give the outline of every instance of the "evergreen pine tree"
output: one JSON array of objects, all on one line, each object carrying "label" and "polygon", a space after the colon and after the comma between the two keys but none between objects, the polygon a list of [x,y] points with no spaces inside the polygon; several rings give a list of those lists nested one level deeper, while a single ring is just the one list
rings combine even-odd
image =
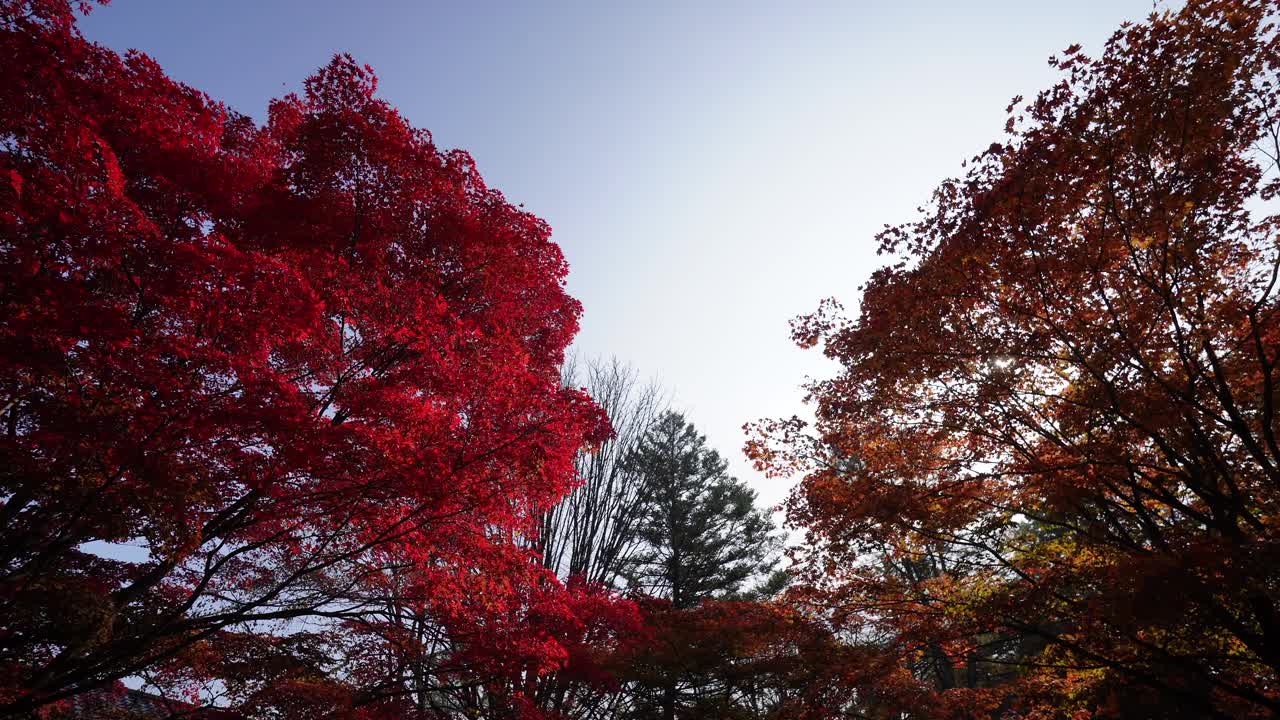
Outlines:
[{"label": "evergreen pine tree", "polygon": [[768,514],[755,507],[756,492],[727,474],[727,463],[680,413],[669,411],[659,417],[627,459],[630,468],[640,480],[642,499],[637,531],[644,547],[631,562],[626,575],[633,589],[670,600],[676,609],[692,607],[704,599],[739,595],[750,580],[770,574],[778,563],[779,539]]}]

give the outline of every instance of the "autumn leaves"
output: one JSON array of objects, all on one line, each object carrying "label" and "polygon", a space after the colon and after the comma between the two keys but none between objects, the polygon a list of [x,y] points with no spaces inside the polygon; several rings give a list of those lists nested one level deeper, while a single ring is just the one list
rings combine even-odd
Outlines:
[{"label": "autumn leaves", "polygon": [[[833,302],[795,324],[793,339],[839,360],[841,372],[810,387],[817,420],[761,423],[747,450],[766,470],[799,480],[786,509],[802,540],[792,550],[792,586],[783,594],[747,592],[776,559],[768,521],[685,419],[646,404],[646,421],[630,426],[602,388],[592,396],[559,377],[580,309],[562,288],[567,267],[545,224],[488,189],[464,153],[443,153],[376,94],[372,71],[340,55],[256,123],[169,78],[144,55],[119,56],[80,37],[70,5],[56,0],[0,0],[0,139],[0,715],[46,714],[128,677],[188,695],[240,717],[453,718],[757,717],[1070,718],[1271,717],[1280,711],[1280,431],[1277,185],[1280,47],[1273,2],[1196,0],[1121,29],[1095,59],[1073,46],[1056,64],[1063,82],[1010,111],[1008,134],[937,192],[927,213],[879,236],[888,263],[869,280],[852,318]],[[636,450],[604,461],[629,436]]]}]

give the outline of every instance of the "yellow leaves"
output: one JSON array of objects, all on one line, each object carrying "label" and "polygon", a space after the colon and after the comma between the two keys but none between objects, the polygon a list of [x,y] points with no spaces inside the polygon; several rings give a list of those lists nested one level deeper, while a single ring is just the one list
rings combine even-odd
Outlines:
[{"label": "yellow leaves", "polygon": [[1183,228],[1187,218],[1195,208],[1196,204],[1189,200],[1184,202],[1182,206],[1175,213],[1171,223],[1174,228]]}]

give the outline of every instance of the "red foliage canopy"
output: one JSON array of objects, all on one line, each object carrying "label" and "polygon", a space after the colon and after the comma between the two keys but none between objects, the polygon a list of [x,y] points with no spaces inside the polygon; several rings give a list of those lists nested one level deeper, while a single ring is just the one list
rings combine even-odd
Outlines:
[{"label": "red foliage canopy", "polygon": [[[566,264],[546,225],[485,186],[465,152],[443,152],[375,94],[373,72],[342,55],[307,80],[304,93],[274,101],[263,126],[170,79],[144,54],[119,56],[80,37],[67,1],[2,0],[0,9],[0,336],[0,714],[27,710],[173,659],[228,630],[297,629],[299,621],[325,619],[324,631],[365,624],[379,587],[411,577],[417,611],[447,631],[457,627],[471,658],[510,657],[483,648],[525,632],[492,632],[485,618],[528,617],[529,598],[555,584],[539,571],[477,576],[526,562],[517,540],[574,479],[572,458],[582,445],[601,440],[608,425],[584,393],[559,387],[558,367],[577,326],[580,305],[563,291]],[[564,656],[550,639],[523,650],[532,666]]]},{"label": "red foliage canopy", "polygon": [[810,388],[817,407],[817,436],[809,439],[799,420],[767,425],[751,452],[779,473],[803,466],[808,473],[789,503],[791,520],[808,528],[807,600],[892,653],[959,715],[1021,711],[1021,716],[1268,717],[1280,711],[1280,405],[1277,188],[1280,50],[1276,3],[1262,0],[1195,0],[1119,31],[1096,60],[1072,47],[1057,63],[1064,80],[1029,104],[1013,101],[1006,139],[981,154],[966,178],[943,183],[920,221],[884,231],[880,247],[898,260],[871,277],[854,321],[825,310],[796,324],[798,342],[822,343],[844,372]]}]

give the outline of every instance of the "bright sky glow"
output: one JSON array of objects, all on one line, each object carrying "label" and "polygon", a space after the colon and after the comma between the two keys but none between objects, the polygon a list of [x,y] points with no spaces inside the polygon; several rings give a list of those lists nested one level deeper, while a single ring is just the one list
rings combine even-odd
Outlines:
[{"label": "bright sky glow", "polygon": [[170,74],[261,120],[269,99],[292,90],[335,52],[346,51],[376,68],[382,95],[444,146],[469,150],[489,184],[549,221],[572,266],[569,289],[586,307],[577,347],[582,354],[615,354],[672,389],[677,404],[770,504],[782,500],[790,482],[763,479],[741,458],[742,423],[763,417],[803,414],[801,382],[833,372],[816,350],[799,351],[789,343],[787,321],[833,295],[855,310],[858,286],[877,265],[872,237],[883,224],[909,220],[939,181],[960,171],[960,163],[1001,138],[1005,106],[1015,94],[1030,96],[1055,81],[1045,59],[1076,41],[1095,52],[1120,22],[1150,13],[1151,0],[993,0],[974,2],[534,2],[115,0],[82,22],[86,36],[119,50],[136,48],[154,56]]}]

